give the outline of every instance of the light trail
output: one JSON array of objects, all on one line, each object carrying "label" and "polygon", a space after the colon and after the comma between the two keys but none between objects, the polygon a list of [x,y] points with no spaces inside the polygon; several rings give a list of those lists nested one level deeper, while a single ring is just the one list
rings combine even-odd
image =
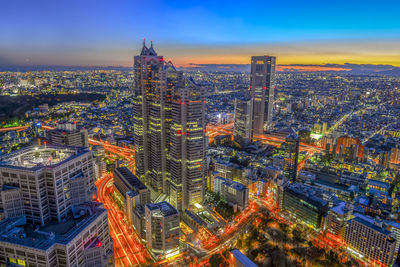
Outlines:
[{"label": "light trail", "polygon": [[109,198],[107,194],[107,184],[112,182],[112,174],[107,174],[106,176],[96,182],[96,184],[98,187],[99,197],[99,201],[103,202],[108,210],[109,218],[109,223],[112,234],[113,241],[116,243],[115,250],[116,248],[116,254],[123,255],[119,257],[121,261],[126,263],[121,265],[124,266],[147,265],[147,261],[146,258],[150,258],[146,250],[140,242],[138,237],[133,230],[134,235],[127,233],[126,226],[123,220],[119,218],[119,214],[117,210]]},{"label": "light trail", "polygon": [[16,127],[0,128],[0,132],[15,131],[19,131],[27,129],[30,126],[18,126]]}]

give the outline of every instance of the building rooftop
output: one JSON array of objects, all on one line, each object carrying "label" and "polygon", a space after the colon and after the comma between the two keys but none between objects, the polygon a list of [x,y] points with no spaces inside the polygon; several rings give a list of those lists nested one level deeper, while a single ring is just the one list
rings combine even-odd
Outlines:
[{"label": "building rooftop", "polygon": [[93,202],[87,202],[76,207],[76,213],[79,216],[71,216],[66,222],[60,223],[49,223],[41,227],[36,227],[26,223],[25,217],[10,219],[5,219],[0,222],[0,242],[5,242],[42,250],[46,250],[55,244],[67,244],[86,228],[89,225],[100,216],[107,211],[103,208],[101,203]]},{"label": "building rooftop", "polygon": [[327,201],[317,196],[317,193],[314,188],[298,183],[293,183],[284,190],[286,190],[300,198],[320,208],[325,206],[329,203]]},{"label": "building rooftop", "polygon": [[165,201],[161,201],[163,202],[155,203],[149,203],[145,204],[146,208],[147,208],[151,211],[159,211],[161,216],[163,216],[164,217],[173,215],[178,214],[178,212],[172,205]]},{"label": "building rooftop", "polygon": [[201,226],[205,226],[206,225],[204,221],[197,215],[190,211],[191,210],[186,209],[185,212],[188,216]]},{"label": "building rooftop", "polygon": [[247,189],[247,186],[244,185],[238,182],[237,182],[227,179],[221,178],[225,180],[221,183],[227,186],[236,189],[234,190],[242,191]]},{"label": "building rooftop", "polygon": [[344,214],[345,214],[351,210],[352,210],[352,207],[351,207],[347,205],[346,206],[346,202],[340,202],[339,205],[336,206],[331,209],[331,211],[335,212],[335,213],[343,215]]},{"label": "building rooftop", "polygon": [[128,168],[124,167],[120,167],[115,169],[115,172],[119,174],[123,177],[122,181],[132,190],[134,189],[136,190],[140,190],[147,189],[147,188],[137,177],[137,176],[132,173]]},{"label": "building rooftop", "polygon": [[[372,229],[381,233],[387,236],[389,236],[391,235],[391,231],[387,230],[383,222],[378,221],[373,219],[373,218],[360,214],[356,213],[354,218],[350,220],[350,223],[353,219],[354,220],[368,227],[372,228]],[[394,237],[393,240],[394,241],[395,241]]]},{"label": "building rooftop", "polygon": [[48,166],[55,166],[67,161],[75,157],[83,154],[89,152],[89,150],[85,148],[79,148],[66,146],[44,145],[45,146],[35,147],[31,146],[31,147],[24,148],[0,157],[0,167],[16,168],[25,169],[36,170]]}]

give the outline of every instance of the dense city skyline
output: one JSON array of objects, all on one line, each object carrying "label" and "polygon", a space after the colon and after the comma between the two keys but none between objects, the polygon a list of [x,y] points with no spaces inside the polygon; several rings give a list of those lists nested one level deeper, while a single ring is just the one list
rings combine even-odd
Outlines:
[{"label": "dense city skyline", "polygon": [[4,15],[0,18],[1,30],[2,42],[0,46],[0,65],[63,65],[86,66],[132,66],[132,55],[141,47],[138,41],[145,37],[148,41],[155,40],[156,49],[172,58],[177,66],[186,66],[191,63],[196,64],[247,64],[249,55],[266,54],[276,55],[279,59],[278,64],[325,64],[329,63],[384,64],[400,66],[400,24],[396,12],[400,4],[393,0],[378,5],[372,1],[339,1],[331,2],[309,1],[283,1],[219,2],[155,1],[151,3],[136,1],[96,2],[60,1],[55,5],[48,1],[35,2],[27,1],[9,1],[3,4]]},{"label": "dense city skyline", "polygon": [[396,2],[296,0],[270,1],[191,1],[85,0],[35,1],[17,0],[2,4],[0,56],[0,266],[77,267],[188,266],[192,267],[347,266],[400,267],[400,21],[397,17],[400,4]]}]

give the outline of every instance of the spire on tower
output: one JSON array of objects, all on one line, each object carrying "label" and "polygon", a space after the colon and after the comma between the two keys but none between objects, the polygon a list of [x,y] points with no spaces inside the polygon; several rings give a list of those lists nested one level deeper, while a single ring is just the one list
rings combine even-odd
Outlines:
[{"label": "spire on tower", "polygon": [[147,55],[149,51],[150,50],[146,47],[145,38],[143,38],[143,46],[141,51],[141,55]]},{"label": "spire on tower", "polygon": [[154,49],[153,47],[153,43],[151,39],[151,45],[149,49],[149,55],[156,56],[157,56],[157,54]]}]

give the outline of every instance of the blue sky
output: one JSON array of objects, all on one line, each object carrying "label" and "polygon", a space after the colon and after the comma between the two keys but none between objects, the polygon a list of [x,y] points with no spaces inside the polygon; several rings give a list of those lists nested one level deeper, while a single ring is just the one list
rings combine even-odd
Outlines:
[{"label": "blue sky", "polygon": [[0,64],[17,64],[94,65],[131,65],[132,57],[139,51],[143,38],[153,40],[158,51],[178,64],[197,63],[246,63],[252,54],[274,54],[278,56],[278,63],[287,64],[357,63],[388,64],[400,65],[400,18],[399,20],[400,1],[361,1],[357,0],[337,1],[292,0],[288,1],[227,1],[223,0],[183,1],[174,0],[166,1],[135,1],[73,0],[69,1],[27,0],[4,1],[1,5],[0,28]]}]

